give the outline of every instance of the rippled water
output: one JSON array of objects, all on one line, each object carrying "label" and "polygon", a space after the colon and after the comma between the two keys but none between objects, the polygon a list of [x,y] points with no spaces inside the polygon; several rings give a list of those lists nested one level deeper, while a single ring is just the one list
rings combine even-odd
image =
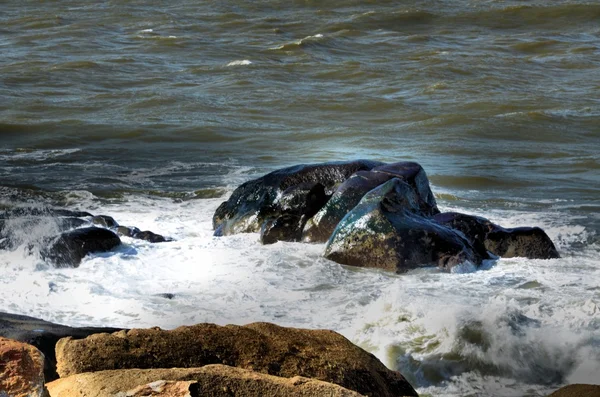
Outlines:
[{"label": "rippled water", "polygon": [[[0,206],[53,204],[111,215],[119,221],[173,236],[176,242],[153,246],[133,239],[115,254],[88,257],[78,270],[53,269],[23,248],[0,252],[0,309],[74,325],[153,326],[171,327],[203,321],[244,323],[261,320],[292,326],[333,328],[377,355],[387,365],[404,373],[421,393],[434,395],[539,396],[562,384],[577,381],[596,382],[600,368],[600,94],[600,4],[580,1],[294,1],[214,2],[170,1],[39,2],[8,0],[0,8]],[[321,245],[281,244],[262,248],[253,234],[214,239],[209,226],[212,212],[237,184],[275,168],[298,163],[358,158],[419,161],[426,169],[441,208],[482,215],[506,226],[537,225],[546,228],[564,258],[551,261],[501,260],[461,274],[445,274],[429,271],[400,275],[340,266],[321,258]],[[50,233],[50,225],[22,231],[25,241]],[[176,293],[173,301],[157,297],[155,293]]]}]

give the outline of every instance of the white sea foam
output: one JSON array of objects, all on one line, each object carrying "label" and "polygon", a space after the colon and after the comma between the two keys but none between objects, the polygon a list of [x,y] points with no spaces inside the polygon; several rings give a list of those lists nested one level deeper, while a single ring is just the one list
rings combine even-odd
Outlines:
[{"label": "white sea foam", "polygon": [[77,148],[67,149],[30,149],[21,148],[14,150],[4,150],[0,151],[0,161],[28,160],[35,161],[42,161],[75,153],[81,150]]},{"label": "white sea foam", "polygon": [[253,63],[249,60],[235,60],[230,62],[226,65],[227,67],[234,66],[243,66],[252,64]]},{"label": "white sea foam", "polygon": [[[404,373],[419,391],[433,395],[463,395],[477,390],[484,395],[521,395],[524,389],[541,396],[562,382],[595,382],[600,360],[599,340],[600,266],[597,259],[598,247],[591,246],[557,260],[506,259],[488,262],[482,271],[466,267],[454,273],[442,273],[434,269],[423,269],[399,275],[379,270],[345,267],[322,258],[323,244],[280,243],[263,247],[254,233],[218,238],[212,236],[211,215],[223,199],[200,199],[177,203],[168,199],[131,196],[121,203],[99,206],[94,196],[86,192],[74,193],[73,204],[76,208],[113,216],[120,224],[135,226],[173,237],[176,241],[157,244],[126,238],[122,247],[115,252],[87,257],[78,269],[53,269],[44,264],[39,257],[28,255],[26,248],[0,252],[0,309],[76,326],[159,327],[167,328],[202,322],[243,324],[256,321],[268,321],[288,326],[334,329],[373,353],[387,365]],[[510,227],[533,223],[544,227],[552,238],[560,238],[567,245],[589,231],[563,222],[559,214],[495,209],[481,214]],[[248,169],[231,175],[232,186],[244,179]],[[174,294],[173,300],[161,297],[162,292]],[[444,210],[463,210],[446,206]]]}]

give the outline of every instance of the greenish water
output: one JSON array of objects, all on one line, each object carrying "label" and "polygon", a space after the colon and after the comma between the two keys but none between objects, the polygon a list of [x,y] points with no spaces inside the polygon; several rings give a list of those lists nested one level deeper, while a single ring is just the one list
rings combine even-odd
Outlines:
[{"label": "greenish water", "polygon": [[[536,224],[546,228],[566,260],[550,263],[500,261],[494,268],[467,276],[490,289],[473,294],[491,317],[490,303],[503,298],[531,317],[542,316],[543,332],[569,321],[570,295],[579,307],[599,306],[600,262],[600,4],[589,1],[336,1],[152,1],[7,1],[0,6],[0,204],[5,208],[20,203],[47,203],[121,215],[125,219],[168,230],[179,239],[200,238],[202,250],[224,243],[224,263],[237,263],[241,269],[280,261],[301,268],[317,263],[330,270],[305,277],[328,300],[340,292],[334,287],[320,288],[316,280],[334,269],[316,253],[296,256],[284,252],[302,247],[267,251],[254,245],[247,248],[237,240],[212,241],[206,225],[217,203],[237,184],[278,167],[301,163],[362,158],[386,161],[416,160],[426,169],[441,207],[482,215],[507,225]],[[312,311],[306,323],[283,308],[290,302],[274,297],[280,311],[248,311],[248,318],[228,309],[195,319],[217,321],[265,320],[301,326],[334,328],[386,358],[389,345],[395,358],[386,364],[421,375],[411,378],[420,390],[433,395],[540,395],[556,385],[580,378],[577,368],[600,368],[598,336],[582,337],[600,329],[595,317],[565,326],[589,359],[569,363],[558,360],[554,342],[545,344],[532,336],[487,342],[499,349],[503,342],[517,351],[533,345],[564,364],[553,379],[542,355],[512,365],[495,347],[473,354],[460,326],[485,334],[486,323],[479,312],[469,313],[464,321],[420,324],[422,334],[409,327],[386,334],[388,320],[375,320],[333,299],[331,323]],[[361,294],[353,277],[367,277],[377,288],[364,290],[367,307],[381,314],[391,304],[394,318],[407,309],[412,319],[432,314],[428,276],[410,275],[401,283],[394,276],[337,274],[333,279],[349,281],[353,293]],[[62,302],[22,304],[14,302],[15,292],[6,286],[0,307],[74,324],[118,325],[126,320],[112,313],[99,318],[80,306],[55,315]],[[420,307],[397,308],[398,301],[369,301],[397,283],[411,285],[424,300]],[[441,301],[458,300],[448,312],[463,313],[469,294],[457,288],[466,280],[440,280]],[[8,284],[24,281],[23,291],[36,292],[25,280],[42,275],[9,271],[14,262],[30,261],[9,253],[0,255]],[[189,269],[192,258],[166,248],[147,252],[137,247],[146,264],[169,253],[176,265]],[[174,326],[191,320],[147,316],[133,324]],[[168,313],[134,294],[139,313]],[[106,275],[89,275],[81,284],[119,283]],[[426,346],[423,337],[445,329],[448,337]],[[118,269],[128,265],[127,258],[104,258]],[[291,293],[285,276],[278,275],[280,293]],[[218,283],[207,287],[214,299],[219,299]],[[500,376],[502,388],[493,389],[490,376]],[[347,325],[348,312],[361,320]],[[511,368],[499,375],[489,368]],[[93,297],[105,296],[91,286]],[[261,308],[270,303],[255,297]],[[500,324],[491,321],[488,332]],[[481,358],[494,353],[502,358]]]}]

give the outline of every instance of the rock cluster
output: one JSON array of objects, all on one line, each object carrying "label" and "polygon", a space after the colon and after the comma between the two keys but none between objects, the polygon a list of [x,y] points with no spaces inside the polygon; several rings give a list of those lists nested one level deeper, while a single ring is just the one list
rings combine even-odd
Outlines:
[{"label": "rock cluster", "polygon": [[[84,257],[90,253],[108,252],[121,245],[121,236],[144,240],[154,243],[171,240],[150,231],[142,231],[135,227],[128,227],[120,226],[112,217],[104,215],[95,216],[87,212],[73,211],[64,209],[34,208],[17,207],[0,213],[0,249],[10,250],[25,244],[31,252],[36,247],[42,258],[57,267],[78,267]],[[26,234],[35,228],[42,229],[37,239],[33,239]]]},{"label": "rock cluster", "polygon": [[458,213],[440,213],[425,172],[419,164],[412,162],[401,162],[388,164],[358,159],[352,162],[294,166],[278,170],[257,179],[245,183],[236,189],[228,200],[220,205],[212,218],[216,236],[250,232],[260,232],[261,243],[268,244],[280,241],[326,242],[325,257],[345,265],[382,268],[398,272],[403,272],[417,267],[434,265],[447,270],[465,261],[478,266],[484,259],[520,256],[539,259],[558,258],[559,254],[551,240],[542,229],[536,227],[504,228],[484,218]]}]

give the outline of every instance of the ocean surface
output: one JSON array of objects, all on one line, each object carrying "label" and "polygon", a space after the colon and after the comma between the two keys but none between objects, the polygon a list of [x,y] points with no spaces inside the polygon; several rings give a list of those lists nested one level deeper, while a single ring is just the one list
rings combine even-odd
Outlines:
[{"label": "ocean surface", "polygon": [[[600,383],[600,4],[596,1],[413,0],[401,1],[207,1],[173,0],[66,1],[3,0],[0,5],[0,208],[54,206],[113,216],[118,222],[170,236],[174,242],[155,244],[124,238],[124,245],[114,252],[88,256],[78,269],[55,269],[27,247],[56,231],[51,223],[7,225],[20,242],[17,249],[0,251],[0,311],[29,315],[72,326],[168,327],[205,322],[244,324],[264,320],[287,326],[333,329],[371,352],[391,368],[401,371],[421,394],[433,396],[542,396],[568,382]],[[554,260],[503,259],[486,263],[479,270],[465,266],[450,274],[428,269],[401,274],[342,266],[321,257],[325,246],[289,243],[260,246],[257,234],[212,238],[211,218],[215,208],[241,183],[282,166],[358,158],[386,161],[417,161],[426,169],[440,208],[484,216],[504,226],[540,226],[548,232],[563,258]]]}]

